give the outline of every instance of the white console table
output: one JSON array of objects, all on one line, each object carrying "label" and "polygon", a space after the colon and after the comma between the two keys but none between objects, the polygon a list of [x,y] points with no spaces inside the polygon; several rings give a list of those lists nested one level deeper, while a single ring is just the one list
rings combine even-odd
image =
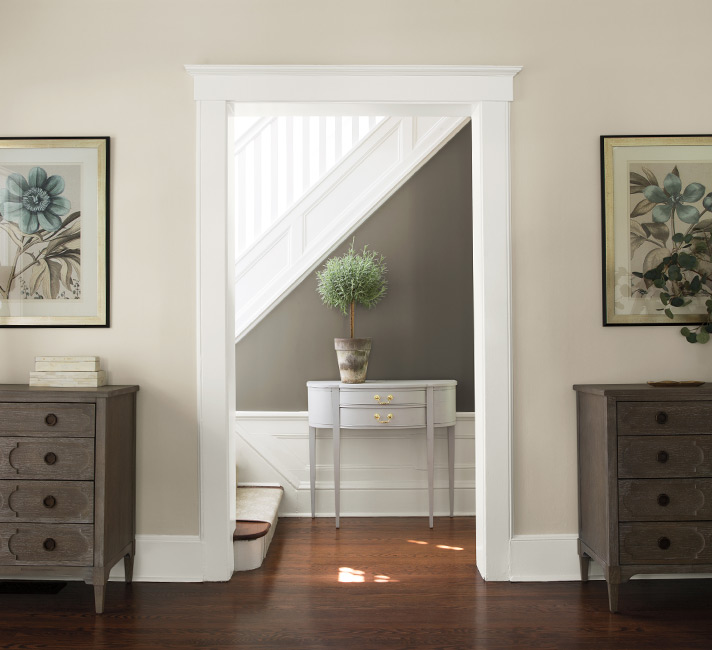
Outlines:
[{"label": "white console table", "polygon": [[433,527],[434,431],[435,427],[448,427],[448,455],[450,516],[453,516],[454,488],[454,430],[456,418],[455,380],[390,380],[386,381],[370,381],[360,384],[346,384],[335,381],[307,381],[308,399],[311,504],[311,515],[315,518],[316,438],[316,429],[331,429],[333,434],[335,525],[339,529],[340,497],[340,441],[341,429],[422,428],[426,430],[428,472],[429,526]]}]

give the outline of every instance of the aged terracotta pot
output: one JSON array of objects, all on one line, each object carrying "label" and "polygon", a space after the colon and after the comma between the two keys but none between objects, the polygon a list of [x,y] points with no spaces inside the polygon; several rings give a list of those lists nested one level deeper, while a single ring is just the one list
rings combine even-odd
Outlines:
[{"label": "aged terracotta pot", "polygon": [[348,383],[353,384],[365,382],[366,376],[367,368],[372,339],[370,338],[336,338],[334,340],[342,383]]}]

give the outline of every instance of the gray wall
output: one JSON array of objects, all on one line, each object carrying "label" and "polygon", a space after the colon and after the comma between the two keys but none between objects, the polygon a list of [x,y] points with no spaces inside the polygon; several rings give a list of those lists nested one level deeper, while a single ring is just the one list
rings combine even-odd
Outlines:
[{"label": "gray wall", "polygon": [[[471,128],[468,124],[355,232],[357,250],[367,244],[387,258],[389,290],[385,298],[371,310],[357,306],[354,336],[373,338],[367,379],[457,379],[457,411],[474,411],[471,156]],[[245,337],[236,346],[237,410],[264,410],[287,411],[307,410],[306,380],[339,379],[333,337],[349,337],[349,319],[323,305],[316,291],[315,273],[310,275]],[[330,256],[343,254],[350,244],[351,237]]]}]

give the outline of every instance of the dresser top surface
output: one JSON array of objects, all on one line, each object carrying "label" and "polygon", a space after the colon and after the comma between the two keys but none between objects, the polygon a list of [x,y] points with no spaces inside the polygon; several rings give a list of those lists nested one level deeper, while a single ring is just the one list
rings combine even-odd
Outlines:
[{"label": "dresser top surface", "polygon": [[112,397],[123,394],[138,392],[139,386],[135,385],[107,385],[100,387],[39,387],[22,384],[0,384],[0,401],[9,399],[36,400],[60,399],[64,400],[73,398],[87,400],[105,397]]},{"label": "dresser top surface", "polygon": [[622,399],[631,398],[641,400],[668,400],[683,399],[687,400],[702,399],[712,399],[712,382],[708,382],[700,386],[688,386],[654,387],[647,384],[596,384],[574,385],[573,389],[578,392],[617,398]]},{"label": "dresser top surface", "polygon": [[312,388],[332,388],[337,387],[341,389],[356,389],[367,390],[392,388],[409,389],[407,388],[418,389],[430,386],[437,387],[445,387],[456,386],[457,380],[368,380],[364,383],[356,384],[343,383],[337,380],[329,380],[327,381],[307,381],[307,387]]}]

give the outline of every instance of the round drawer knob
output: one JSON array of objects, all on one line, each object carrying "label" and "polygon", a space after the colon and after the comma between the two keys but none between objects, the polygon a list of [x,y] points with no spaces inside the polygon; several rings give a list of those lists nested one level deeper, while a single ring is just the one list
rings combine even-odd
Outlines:
[{"label": "round drawer knob", "polygon": [[656,414],[655,419],[658,424],[665,424],[668,420],[668,414],[662,411]]},{"label": "round drawer knob", "polygon": [[49,495],[44,498],[43,503],[46,508],[51,508],[55,507],[56,503],[56,500],[54,496],[50,495]]},{"label": "round drawer knob", "polygon": [[46,464],[51,465],[55,464],[57,460],[57,457],[55,453],[51,452],[49,452],[44,456],[44,460]]},{"label": "round drawer knob", "polygon": [[665,537],[662,537],[658,539],[657,543],[658,547],[662,550],[666,550],[670,548],[671,544],[671,542],[669,538]]},{"label": "round drawer knob", "polygon": [[45,418],[45,423],[49,426],[54,426],[57,424],[58,420],[57,416],[53,413],[49,413]]},{"label": "round drawer knob", "polygon": [[657,453],[657,461],[661,463],[665,463],[669,460],[669,455],[666,451],[662,450]]},{"label": "round drawer knob", "polygon": [[664,507],[669,505],[670,501],[670,497],[667,494],[663,493],[659,495],[658,494],[657,502],[659,505]]},{"label": "round drawer knob", "polygon": [[51,538],[48,538],[44,540],[43,545],[44,549],[48,551],[52,551],[56,548],[56,544],[55,540]]}]

